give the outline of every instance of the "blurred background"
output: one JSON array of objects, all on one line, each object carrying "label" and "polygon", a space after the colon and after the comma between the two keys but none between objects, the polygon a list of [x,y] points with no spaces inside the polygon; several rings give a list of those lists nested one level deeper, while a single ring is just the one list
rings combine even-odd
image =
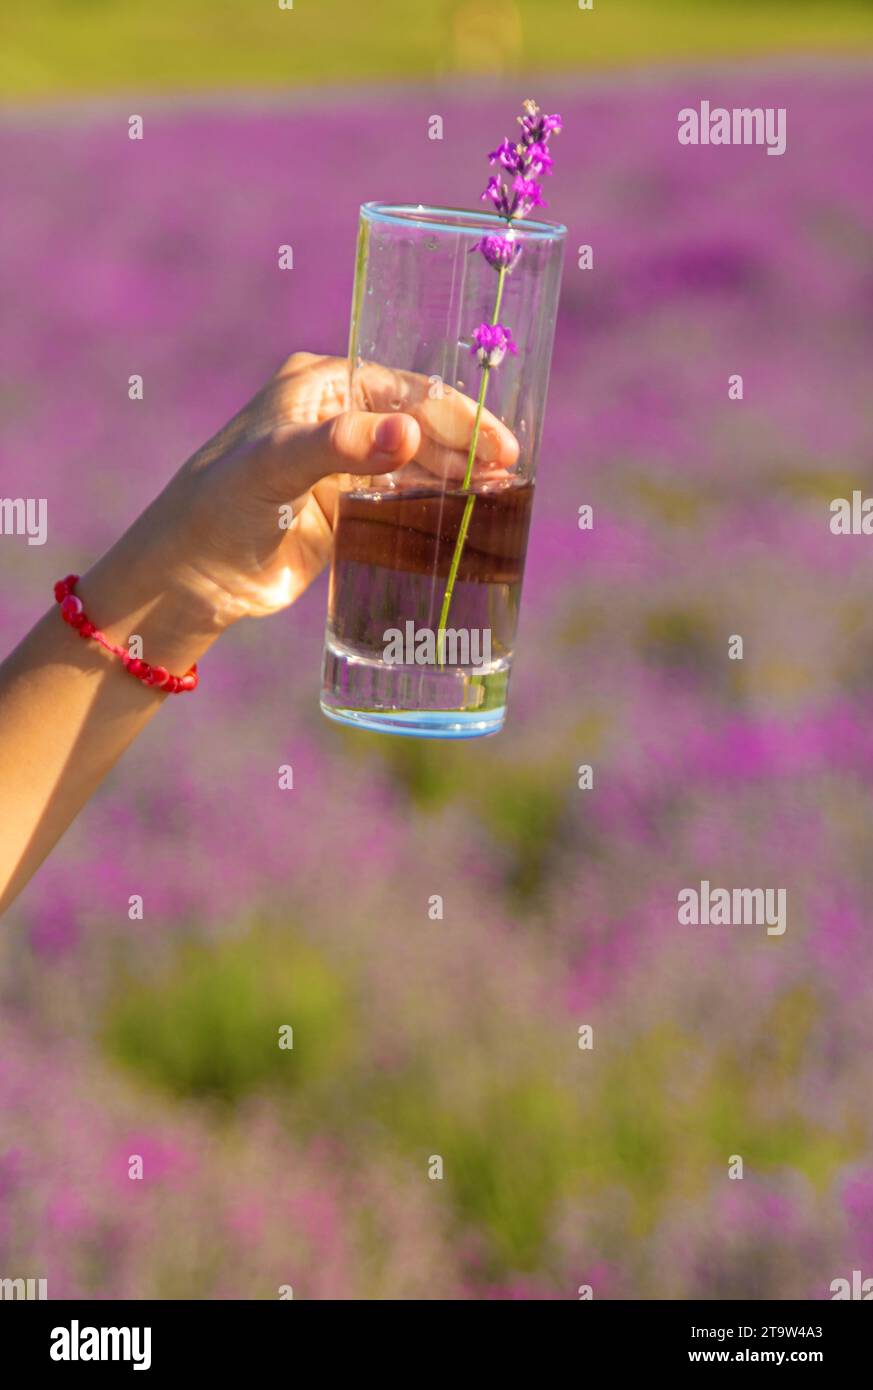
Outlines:
[{"label": "blurred background", "polygon": [[[234,630],[205,660],[201,694],[157,718],[5,919],[0,937],[0,1275],[48,1277],[50,1298],[272,1298],[455,1299],[604,1298],[827,1298],[834,1277],[873,1276],[873,1156],[871,1152],[873,669],[870,538],[830,534],[830,500],[871,492],[873,5],[600,0],[587,12],[567,0],[297,0],[289,11],[259,0],[44,0],[0,20],[0,147],[6,208],[0,232],[2,495],[48,498],[48,544],[0,543],[0,635],[7,650],[45,607],[55,577],[88,566],[197,446],[295,349],[345,352],[359,202],[371,198],[477,206],[488,161],[526,96],[564,117],[546,215],[568,223],[570,236],[508,728],[498,739],[448,748],[339,730],[317,711],[325,582],[285,615]],[[677,892],[700,883],[788,889],[788,932],[678,926]],[[714,105],[786,107],[788,149],[679,147],[676,113],[706,98]],[[279,245],[294,246],[294,271],[277,270]],[[730,635],[744,636],[744,660],[727,660]],[[743,374],[744,400],[728,400],[730,374]],[[594,790],[578,789],[579,765],[594,766]],[[293,765],[294,791],[278,790],[280,765]],[[143,141],[128,140],[129,115],[144,117]],[[132,373],[144,376],[144,400],[127,399]],[[580,505],[594,507],[594,530],[577,529]],[[443,116],[444,140],[427,139],[431,115]],[[445,897],[444,920],[428,918],[433,893]],[[744,1158],[743,1181],[728,1180],[731,1155]],[[132,894],[144,897],[143,921],[127,917]],[[580,245],[593,247],[594,269],[578,269]],[[130,1155],[143,1156],[143,1180],[128,1178]],[[428,1179],[430,1156],[443,1157],[444,1179]]]}]

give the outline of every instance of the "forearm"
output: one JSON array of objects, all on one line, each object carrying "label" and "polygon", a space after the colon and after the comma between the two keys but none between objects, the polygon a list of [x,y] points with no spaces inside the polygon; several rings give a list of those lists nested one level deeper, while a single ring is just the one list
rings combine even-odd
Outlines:
[{"label": "forearm", "polygon": [[[80,579],[76,589],[89,620],[115,645],[128,649],[132,635],[142,638],[141,658],[178,676],[185,674],[227,626],[246,615],[265,616],[292,603],[327,563],[339,474],[369,477],[405,466],[424,442],[417,419],[392,407],[380,413],[344,411],[349,382],[346,359],[294,354],[239,414],[188,461],[112,550]],[[55,611],[49,611],[0,667],[0,913],[12,902],[122,753],[167,699],[185,698],[142,683],[125,670],[122,662],[92,639],[83,639]],[[394,373],[381,388],[395,399]]]},{"label": "forearm", "polygon": [[[92,640],[82,640],[53,607],[37,624],[0,667],[0,728],[4,747],[0,767],[0,912],[8,907],[119,757],[167,699],[188,698],[165,695],[129,675],[118,660]],[[209,604],[182,582],[155,541],[154,510],[150,509],[106,556],[81,578],[77,591],[91,620],[115,643],[126,647],[133,633],[141,637],[144,659],[180,675],[201,657],[219,633]]]}]

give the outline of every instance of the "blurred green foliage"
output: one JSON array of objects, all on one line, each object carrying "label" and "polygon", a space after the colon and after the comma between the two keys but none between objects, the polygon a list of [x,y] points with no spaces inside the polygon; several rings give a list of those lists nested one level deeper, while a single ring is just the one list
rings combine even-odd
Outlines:
[{"label": "blurred green foliage", "polygon": [[646,614],[641,625],[641,647],[646,656],[653,664],[672,670],[680,669],[700,672],[717,668],[720,653],[716,648],[717,635],[714,621],[705,607],[692,604],[679,604],[653,609]]},{"label": "blurred green foliage", "polygon": [[857,52],[873,48],[873,11],[863,0],[791,0],[746,0],[726,6],[694,0],[596,0],[591,11],[580,10],[574,0],[421,0],[413,7],[401,0],[294,0],[292,9],[281,9],[276,0],[51,0],[7,7],[0,22],[0,87],[5,99],[117,91],[145,93],[228,87],[283,87],[354,80],[404,81],[473,73],[530,73],[788,52]]},{"label": "blurred green foliage", "polygon": [[[105,1042],[111,1053],[148,1080],[179,1096],[191,1096],[232,1103],[272,1082],[298,1087],[343,1064],[349,1050],[350,1011],[342,982],[314,950],[278,933],[256,930],[242,938],[232,938],[213,945],[186,943],[169,975],[154,981],[120,982],[116,1003],[105,1021]],[[292,1050],[279,1049],[279,1028],[290,1023],[294,1029]]]},{"label": "blurred green foliage", "polygon": [[[713,1045],[665,1023],[609,1049],[596,1072],[586,1068],[586,1052],[571,1073],[566,1068],[566,1027],[513,1046],[511,1018],[493,1022],[507,1039],[501,1067],[472,1070],[461,1085],[469,1039],[449,1036],[439,1059],[428,1046],[406,1053],[389,1067],[373,1066],[367,1027],[350,974],[287,930],[261,928],[211,947],[185,946],[167,973],[153,980],[120,983],[103,1031],[108,1052],[140,1077],[181,1099],[236,1104],[258,1091],[271,1093],[295,1134],[334,1132],[341,1123],[345,1144],[381,1147],[423,1168],[429,1153],[441,1154],[454,1218],[477,1229],[485,1241],[488,1277],[542,1267],[560,1206],[622,1186],[631,1199],[625,1218],[638,1234],[650,1230],[674,1196],[693,1197],[736,1151],[760,1174],[791,1166],[819,1186],[857,1152],[860,1135],[827,1131],[777,1097],[814,1046],[818,1003],[807,989],[785,994],[753,1030]],[[294,1050],[278,1049],[278,1026],[293,1022]],[[675,1076],[694,1077],[678,1091]]]}]

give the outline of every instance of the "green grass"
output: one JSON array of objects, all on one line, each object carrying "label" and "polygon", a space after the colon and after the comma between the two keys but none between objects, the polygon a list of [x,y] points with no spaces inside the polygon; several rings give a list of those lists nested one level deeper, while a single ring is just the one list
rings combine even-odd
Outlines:
[{"label": "green grass", "polygon": [[529,75],[538,70],[572,70],[783,53],[859,53],[873,49],[873,9],[863,0],[793,0],[738,0],[727,6],[692,0],[595,0],[592,11],[579,11],[575,0],[416,0],[294,0],[293,10],[280,10],[276,0],[46,0],[6,7],[0,26],[0,91],[6,101],[68,94],[173,92],[234,87],[287,87],[355,81],[406,81],[482,72]]}]

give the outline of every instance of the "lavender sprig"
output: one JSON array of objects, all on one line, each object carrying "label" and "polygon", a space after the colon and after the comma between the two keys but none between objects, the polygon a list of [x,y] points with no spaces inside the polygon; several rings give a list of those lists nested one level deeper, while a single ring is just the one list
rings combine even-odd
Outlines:
[{"label": "lavender sprig", "polygon": [[[481,197],[482,201],[491,201],[499,214],[507,220],[506,235],[489,234],[483,237],[472,249],[480,251],[488,264],[498,272],[496,299],[490,323],[483,323],[474,331],[471,349],[483,370],[462,491],[467,491],[471,484],[481,420],[490,372],[501,365],[507,352],[516,355],[517,348],[509,328],[498,323],[506,276],[514,269],[522,249],[516,242],[512,223],[528,215],[534,208],[546,206],[537,178],[550,174],[553,162],[548,147],[550,137],[563,129],[560,115],[544,115],[533,100],[523,102],[524,115],[517,118],[521,129],[521,137],[515,144],[506,139],[487,157],[513,179],[510,185],[499,174],[491,177]],[[472,491],[467,497],[442,603],[438,631],[439,664],[444,665],[445,635],[455,583],[475,501]]]},{"label": "lavender sprig", "polygon": [[503,325],[483,323],[474,332],[471,353],[476,356],[481,366],[491,368],[499,366],[503,361],[507,351],[513,355],[517,355],[517,346],[514,341],[510,330]]},{"label": "lavender sprig", "polygon": [[492,234],[484,237],[470,249],[474,251],[478,250],[493,268],[499,270],[504,268],[510,271],[521,252],[521,247],[514,239],[514,235],[511,231],[505,236]]},{"label": "lavender sprig", "polygon": [[483,201],[491,201],[500,215],[510,220],[528,215],[535,207],[546,206],[537,178],[551,173],[553,163],[548,147],[550,136],[561,131],[562,121],[559,115],[543,115],[534,101],[527,100],[524,104],[525,115],[517,119],[523,131],[517,144],[505,139],[489,156],[489,161],[500,166],[506,173],[514,177],[509,187],[502,177],[496,175],[491,178],[482,196]]}]

